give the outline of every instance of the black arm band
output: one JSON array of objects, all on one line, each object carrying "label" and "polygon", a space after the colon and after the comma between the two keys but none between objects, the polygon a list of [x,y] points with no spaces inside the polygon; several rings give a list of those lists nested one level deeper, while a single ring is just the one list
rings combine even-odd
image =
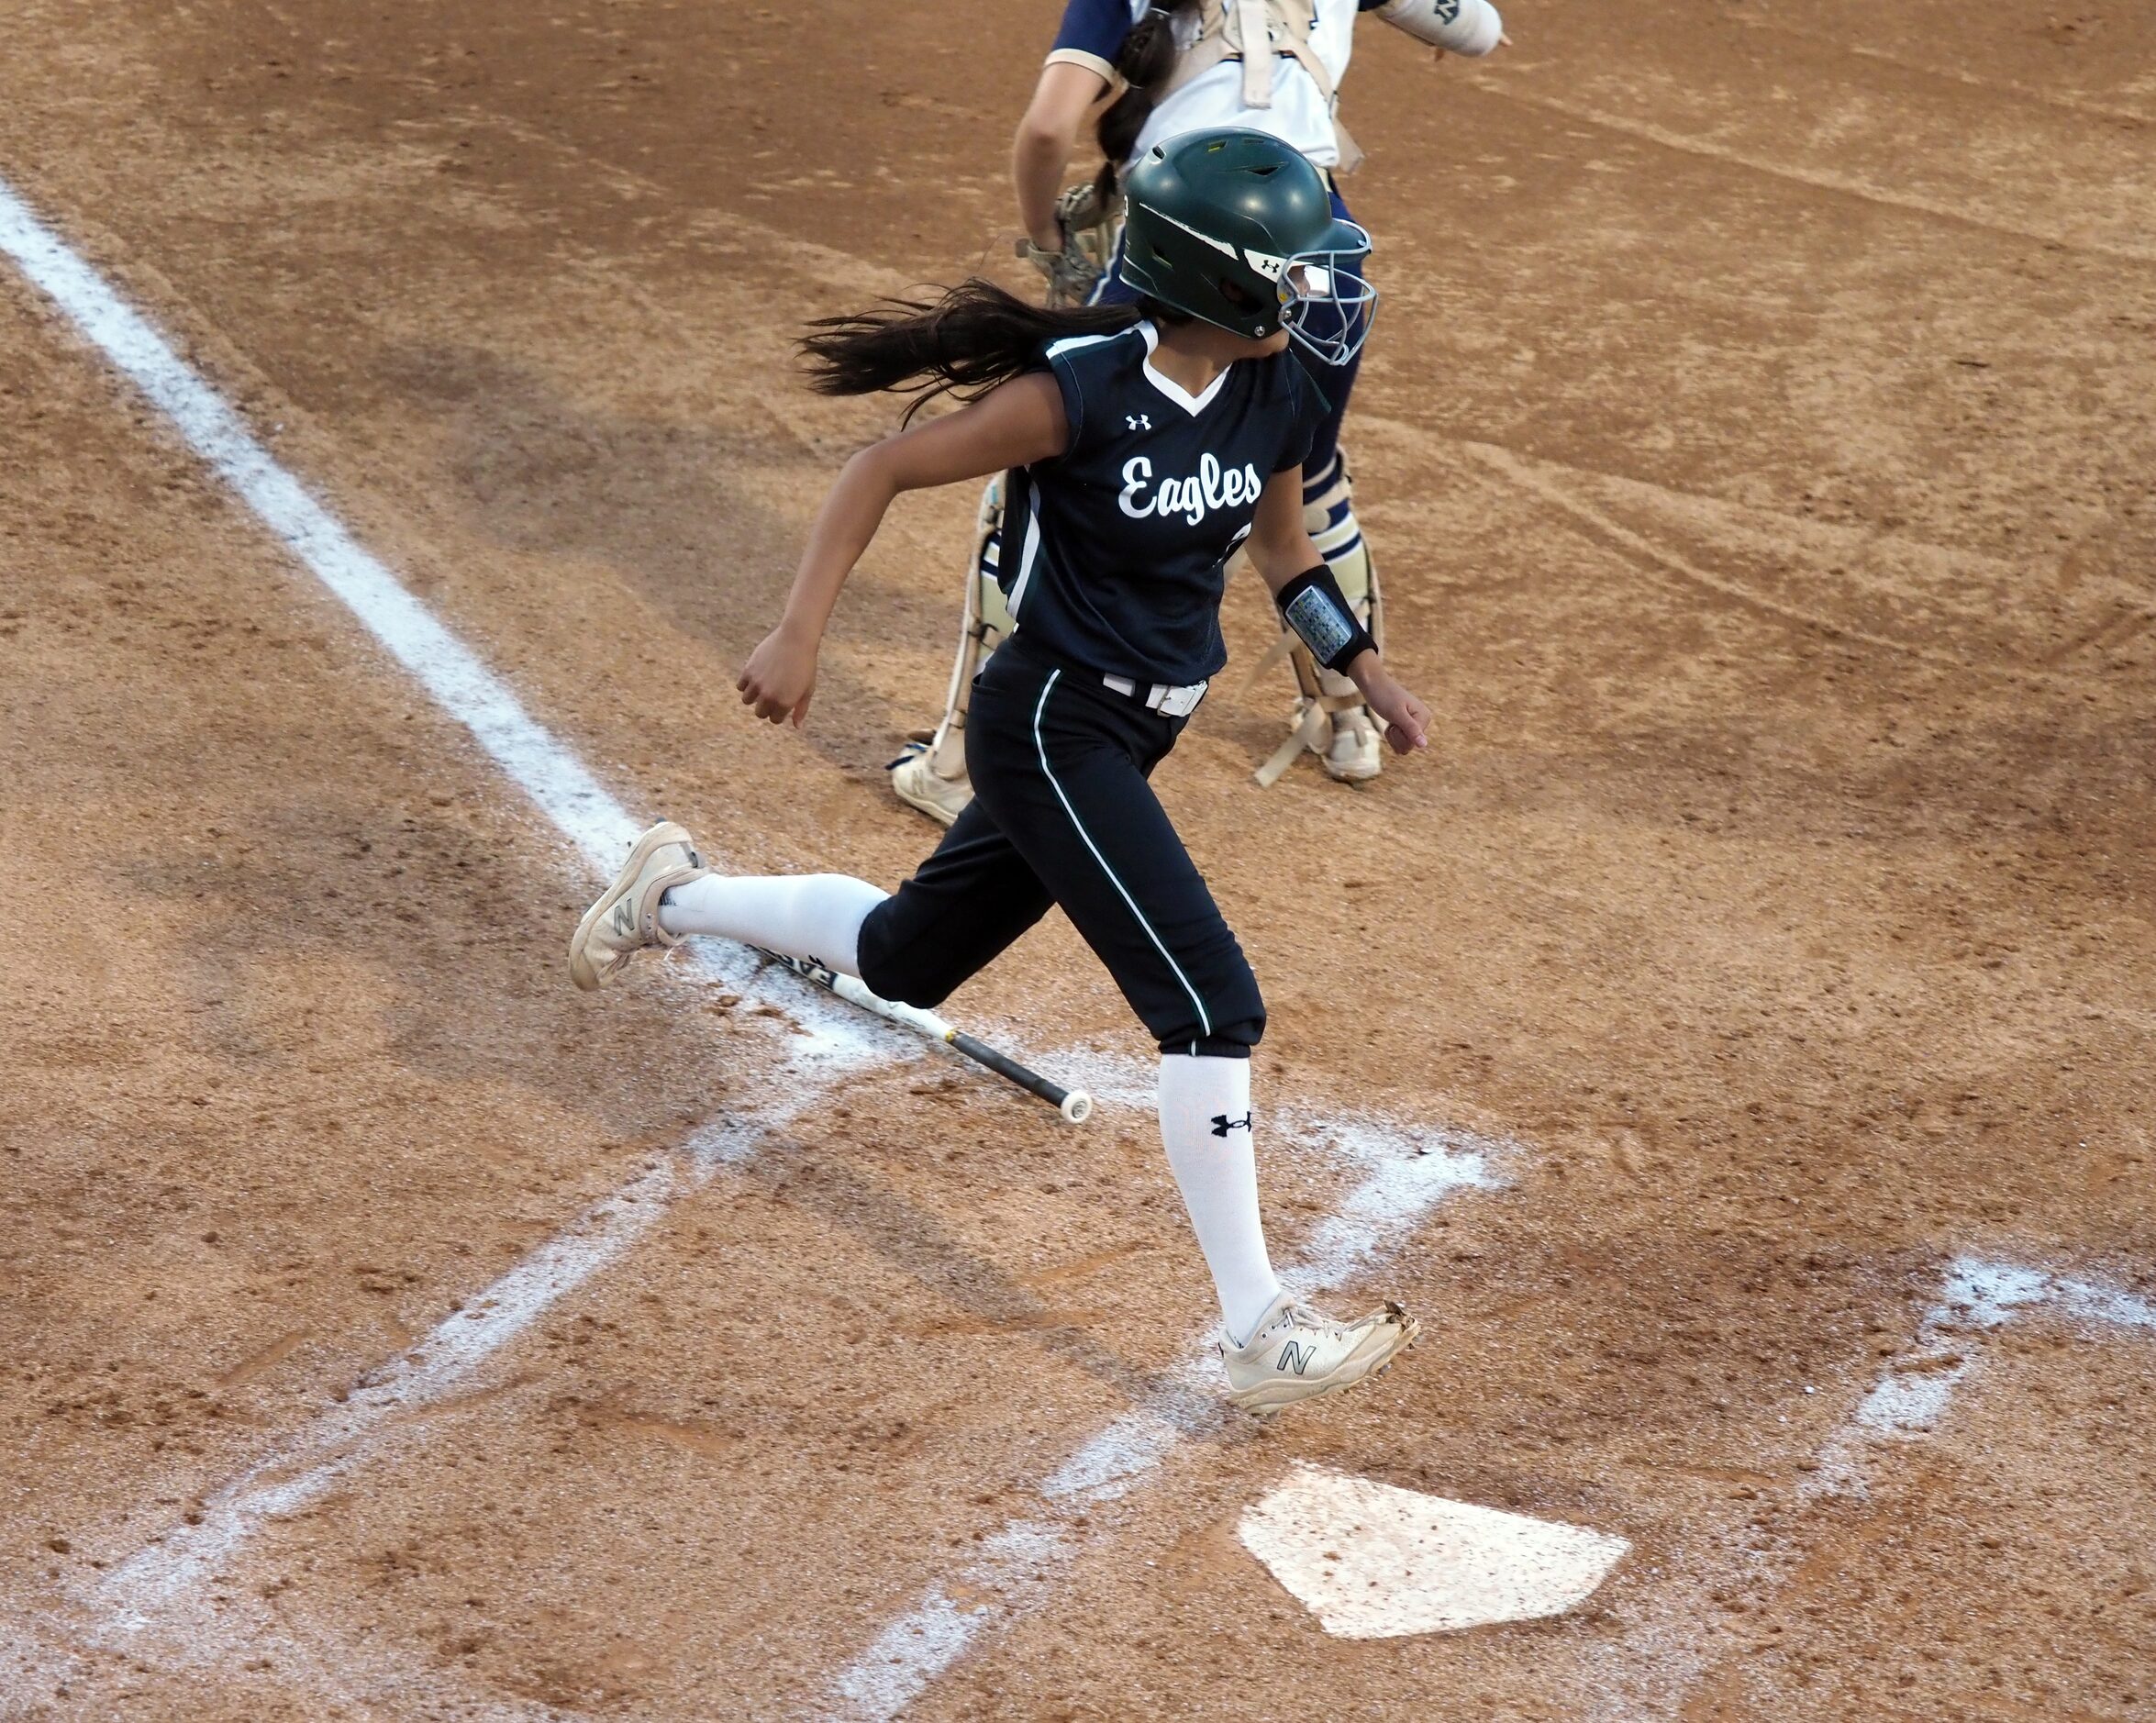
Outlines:
[{"label": "black arm band", "polygon": [[1289,582],[1276,596],[1284,622],[1325,668],[1340,673],[1364,650],[1375,650],[1375,641],[1355,614],[1328,565],[1321,563]]}]

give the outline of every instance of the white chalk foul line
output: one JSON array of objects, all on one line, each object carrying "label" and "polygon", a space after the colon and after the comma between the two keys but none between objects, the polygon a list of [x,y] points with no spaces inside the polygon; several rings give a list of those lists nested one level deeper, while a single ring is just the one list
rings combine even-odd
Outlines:
[{"label": "white chalk foul line", "polygon": [[[0,249],[166,417],[186,442],[452,719],[461,724],[598,874],[611,875],[641,828],[574,753],[528,714],[516,695],[270,453],[210,384],[197,375],[149,321],[130,306],[0,180]],[[896,1039],[804,987],[786,995],[786,1009],[839,1061],[888,1054]],[[707,977],[740,988],[757,970],[759,960],[744,947],[698,941],[691,960]]]},{"label": "white chalk foul line", "polygon": [[[1957,1390],[1981,1368],[1982,1347],[2008,1324],[2047,1309],[2095,1328],[2156,1332],[2156,1303],[2096,1281],[1964,1255],[1947,1263],[1937,1297],[1922,1311],[1911,1344],[1890,1358],[1868,1392],[1819,1451],[1817,1471],[1800,1476],[1795,1498],[1803,1507],[1868,1495],[1868,1478],[1888,1449],[1921,1440],[1938,1430]],[[1731,1655],[1738,1635],[1728,1625],[1717,1626],[1709,1589],[1733,1584],[1741,1586],[1753,1611],[1764,1611],[1796,1573],[1805,1551],[1800,1542],[1762,1556],[1743,1535],[1725,1535],[1717,1557],[1671,1585],[1613,1655],[1598,1661],[1582,1714],[1590,1723],[1632,1723],[1645,1716],[1675,1717],[1706,1673]]]},{"label": "white chalk foul line", "polygon": [[1956,1388],[1978,1367],[1978,1350],[1986,1338],[2023,1313],[2047,1305],[2090,1324],[2156,1331],[2156,1303],[2099,1283],[1964,1255],[1949,1264],[1939,1297],[1921,1317],[1913,1343],[1891,1360],[1846,1424],[1834,1434],[1819,1456],[1818,1470],[1804,1478],[1798,1492],[1803,1498],[1864,1494],[1866,1463],[1878,1447],[1928,1435],[1943,1419]]},{"label": "white chalk foul line", "polygon": [[[833,1711],[850,1719],[895,1718],[978,1640],[1006,1627],[1044,1602],[1058,1573],[1084,1546],[1081,1520],[1147,1481],[1189,1432],[1222,1419],[1218,1364],[1208,1357],[1202,1339],[1167,1378],[1153,1401],[1113,1420],[1034,1487],[1028,1506],[989,1536],[954,1581],[935,1584],[914,1607],[887,1625],[833,1683]],[[1497,1187],[1494,1163],[1501,1146],[1463,1133],[1441,1133],[1410,1143],[1388,1129],[1373,1139],[1349,1143],[1376,1163],[1340,1209],[1315,1228],[1291,1283],[1312,1290],[1333,1286],[1383,1259],[1428,1211],[1454,1191]]]},{"label": "white chalk foul line", "polygon": [[190,369],[160,334],[0,181],[0,249],[172,422],[190,446],[339,599],[452,717],[457,717],[595,866],[611,869],[637,832],[625,811],[576,758],[528,716],[512,693],[367,550],[265,450],[217,393]]},{"label": "white chalk foul line", "polygon": [[[514,694],[268,452],[219,395],[182,360],[163,337],[0,181],[0,249],[165,416],[189,445],[527,795],[595,873],[610,873],[639,828],[576,756],[528,714]],[[313,1501],[403,1415],[441,1399],[552,1304],[613,1261],[649,1228],[668,1199],[760,1139],[761,1129],[720,1123],[692,1142],[679,1161],[663,1162],[594,1208],[489,1287],[385,1373],[213,1497],[203,1520],[113,1569],[105,1584],[128,1620],[138,1622],[213,1571],[266,1519]],[[804,988],[786,1008],[810,1033],[786,1049],[797,1078],[796,1106],[767,1116],[762,1128],[776,1127],[825,1082],[864,1059],[893,1056],[898,1038]],[[700,942],[691,960],[705,974],[743,987],[757,966],[747,949]]]}]

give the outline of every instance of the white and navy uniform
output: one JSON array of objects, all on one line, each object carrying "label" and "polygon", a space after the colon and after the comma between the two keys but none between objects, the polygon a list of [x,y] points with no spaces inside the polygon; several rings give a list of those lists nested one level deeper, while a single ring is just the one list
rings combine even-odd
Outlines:
[{"label": "white and navy uniform", "polygon": [[[1207,70],[1160,100],[1132,149],[1134,161],[1162,139],[1202,128],[1230,126],[1268,130],[1325,170],[1338,167],[1341,153],[1332,108],[1312,77],[1294,58],[1283,55],[1274,62],[1271,106],[1261,108],[1244,105],[1240,61],[1227,61]],[[1149,10],[1148,0],[1067,0],[1047,62],[1085,65],[1113,87],[1116,61],[1128,35]],[[1316,0],[1310,44],[1337,91],[1349,68],[1358,12],[1373,9],[1382,0]],[[1198,33],[1199,20],[1187,13],[1176,18],[1178,47],[1186,50]],[[1206,0],[1209,8],[1228,4],[1228,0]]]},{"label": "white and navy uniform", "polygon": [[1250,966],[1147,781],[1227,658],[1217,619],[1228,559],[1248,535],[1264,483],[1302,465],[1328,409],[1299,363],[1287,354],[1234,362],[1195,397],[1150,365],[1157,331],[1142,321],[1122,333],[1056,341],[1042,356],[1061,391],[1071,433],[1065,453],[1009,474],[1003,584],[1017,626],[975,681],[964,740],[974,799],[915,876],[867,917],[858,943],[861,979],[884,997],[934,1006],[1058,905],[1101,959],[1165,1052],[1244,1056],[1263,1032],[1264,1005]]}]

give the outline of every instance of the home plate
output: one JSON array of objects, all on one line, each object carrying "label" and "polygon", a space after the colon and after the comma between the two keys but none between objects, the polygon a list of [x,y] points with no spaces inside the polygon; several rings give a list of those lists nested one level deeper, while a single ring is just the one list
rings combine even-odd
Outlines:
[{"label": "home plate", "polygon": [[1397,1637],[1559,1615],[1585,1601],[1630,1546],[1623,1538],[1386,1485],[1373,1481],[1306,1465],[1244,1513],[1239,1529],[1242,1542],[1316,1617],[1328,1633],[1352,1639]]}]

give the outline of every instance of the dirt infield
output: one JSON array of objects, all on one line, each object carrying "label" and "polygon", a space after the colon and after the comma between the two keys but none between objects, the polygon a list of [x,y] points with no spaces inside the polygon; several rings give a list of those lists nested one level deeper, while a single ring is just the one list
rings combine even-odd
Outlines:
[{"label": "dirt infield", "polygon": [[[1067,927],[1048,924],[950,1009],[1104,1090],[1083,1129],[768,976],[659,975],[590,1001],[562,973],[590,862],[36,288],[0,262],[0,877],[17,914],[0,986],[0,1717],[94,1718],[1291,1717],[2079,1720],[2156,1717],[2156,14],[2120,4],[1523,0],[1498,60],[1436,64],[1366,20],[1345,104],[1372,161],[1350,187],[1385,300],[1349,436],[1400,668],[1436,713],[1432,754],[1352,793],[1303,768],[1257,791],[1288,690],[1224,676],[1161,784],[1266,984],[1261,1156],[1281,1256],[1341,1264],[1340,1297],[1400,1296],[1429,1337],[1374,1390],[1261,1428],[1178,1397],[1210,1295],[1134,1081],[1145,1040]],[[263,441],[633,814],[680,817],[733,864],[902,877],[933,834],[887,796],[880,768],[943,689],[972,497],[908,498],[848,591],[803,735],[751,728],[730,684],[776,607],[822,483],[891,413],[801,392],[787,345],[807,317],[1008,260],[1005,143],[1053,25],[1051,6],[689,7],[660,1],[21,5],[1,41],[0,176],[162,330]],[[1239,1515],[1297,1460],[1623,1535],[1633,1551],[1584,1610],[1542,1622],[1369,1643],[1328,1640],[1235,1540]],[[1073,1452],[1155,1414],[1170,1432],[1114,1490],[1056,1495]],[[1253,591],[1230,590],[1230,649],[1248,663],[1269,630]]]}]

